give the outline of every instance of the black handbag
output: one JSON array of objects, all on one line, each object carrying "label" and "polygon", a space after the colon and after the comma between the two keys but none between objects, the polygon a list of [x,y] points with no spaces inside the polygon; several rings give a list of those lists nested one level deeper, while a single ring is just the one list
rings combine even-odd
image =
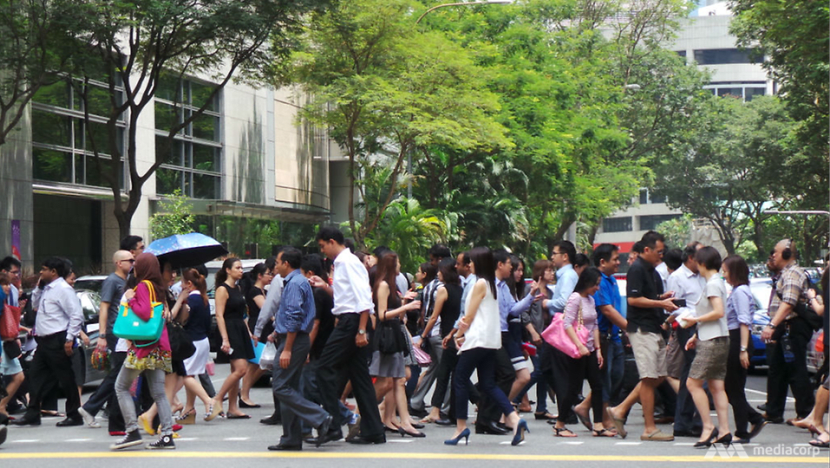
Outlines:
[{"label": "black handbag", "polygon": [[173,321],[169,321],[166,325],[173,360],[178,361],[182,361],[188,359],[195,353],[196,349],[188,333],[179,322]]},{"label": "black handbag", "polygon": [[377,328],[374,333],[375,349],[384,354],[394,354],[399,352],[403,352],[406,348],[406,341],[401,328],[401,321],[396,318],[378,322]]}]

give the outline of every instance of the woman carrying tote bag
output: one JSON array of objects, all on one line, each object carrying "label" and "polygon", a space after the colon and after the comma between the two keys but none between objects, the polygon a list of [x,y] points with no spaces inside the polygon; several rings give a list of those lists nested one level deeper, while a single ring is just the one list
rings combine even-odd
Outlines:
[{"label": "woman carrying tote bag", "polygon": [[[118,376],[115,387],[119,405],[125,420],[126,434],[123,438],[111,446],[114,451],[142,444],[138,429],[135,406],[130,391],[131,385],[139,375],[143,374],[149,385],[150,393],[157,406],[161,424],[161,434],[158,440],[147,445],[147,449],[174,449],[172,412],[165,393],[165,374],[172,372],[172,355],[166,328],[162,327],[160,338],[154,342],[130,342],[127,357]],[[143,253],[137,257],[134,268],[134,274],[138,283],[134,290],[127,290],[124,295],[127,305],[140,320],[147,321],[151,318],[156,298],[163,297],[164,290],[159,263],[156,257],[149,253]],[[170,314],[165,307],[164,315]]]}]

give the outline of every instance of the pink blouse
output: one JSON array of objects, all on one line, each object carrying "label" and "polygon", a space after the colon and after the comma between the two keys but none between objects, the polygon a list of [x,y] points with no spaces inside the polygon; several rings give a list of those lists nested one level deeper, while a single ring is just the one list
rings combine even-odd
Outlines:
[{"label": "pink blouse", "polygon": [[597,313],[593,296],[582,297],[579,293],[572,293],[567,302],[564,311],[563,323],[566,330],[578,325],[577,317],[580,305],[582,309],[582,317],[583,325],[589,332],[586,344],[587,349],[592,352],[595,350],[595,346],[593,332],[597,327]]},{"label": "pink blouse", "polygon": [[[149,320],[152,310],[152,306],[150,298],[150,292],[146,283],[141,282],[137,287],[135,296],[127,302],[135,314],[144,321]],[[135,351],[136,359],[141,359],[148,356],[154,350],[158,348],[164,351],[171,351],[166,327],[163,327],[162,335],[159,341],[152,345],[144,347],[136,347],[131,342],[131,346]]]}]

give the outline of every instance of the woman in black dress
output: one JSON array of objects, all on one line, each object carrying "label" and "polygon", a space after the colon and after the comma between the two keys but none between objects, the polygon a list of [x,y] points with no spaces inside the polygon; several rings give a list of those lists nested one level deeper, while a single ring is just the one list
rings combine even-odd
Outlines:
[{"label": "woman in black dress", "polygon": [[[248,312],[248,318],[247,322],[249,331],[253,335],[261,309],[264,305],[266,296],[264,287],[269,286],[273,278],[271,271],[266,267],[265,263],[257,263],[248,274],[253,282],[251,286],[245,293]],[[250,397],[250,390],[255,383],[261,378],[265,371],[256,363],[248,362],[246,373],[243,379],[239,400],[239,406],[243,408],[259,408],[260,405],[253,403]],[[261,343],[266,343],[268,334],[274,331],[272,327],[265,327],[272,329],[266,334],[264,329],[261,337],[259,337]],[[262,339],[263,335],[266,339]]]},{"label": "woman in black dress", "polygon": [[220,271],[216,273],[215,313],[217,324],[222,340],[220,350],[229,356],[231,367],[231,372],[214,398],[213,413],[217,414],[222,411],[222,403],[226,394],[229,398],[227,419],[246,419],[251,417],[241,412],[238,405],[239,382],[246,373],[247,365],[247,360],[255,357],[251,335],[245,322],[245,318],[247,311],[246,300],[237,283],[243,276],[242,262],[237,258],[232,257],[225,260]]}]

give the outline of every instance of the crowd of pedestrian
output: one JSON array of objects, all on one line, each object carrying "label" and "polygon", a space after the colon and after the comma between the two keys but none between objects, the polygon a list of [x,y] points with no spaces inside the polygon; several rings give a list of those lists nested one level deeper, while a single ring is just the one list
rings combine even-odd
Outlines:
[{"label": "crowd of pedestrian", "polygon": [[[109,434],[118,438],[113,451],[143,444],[141,432],[158,436],[146,449],[172,449],[183,426],[217,418],[249,419],[246,409],[259,408],[249,391],[267,370],[258,364],[261,350],[272,342],[275,349],[271,377],[274,411],[259,424],[283,426],[280,438],[269,450],[292,451],[342,440],[354,444],[383,444],[388,433],[418,438],[428,437],[430,424],[456,427],[446,445],[466,444],[473,435],[506,435],[513,446],[526,442],[529,431],[522,412],[551,424],[553,437],[575,438],[580,423],[595,437],[625,437],[629,410],[639,402],[645,423],[640,440],[658,442],[693,436],[696,448],[750,442],[769,423],[783,423],[788,385],[795,398],[796,417],[786,422],[817,434],[811,445],[828,448],[830,436],[823,420],[828,407],[828,271],[814,288],[790,239],[780,241],[766,263],[772,277],[768,325],[763,331],[769,365],[767,410],[760,414],[746,401],[745,386],[753,350],[751,335],[756,304],[749,286],[749,266],[736,254],[723,259],[715,248],[695,243],[669,251],[661,234],[650,230],[632,249],[624,292],[616,281],[621,258],[617,245],[597,245],[589,259],[566,240],[554,245],[550,258],[533,262],[528,281],[524,262],[506,250],[477,247],[453,256],[447,246],[434,245],[412,281],[400,268],[398,254],[382,246],[370,253],[355,251],[339,229],[324,226],[315,237],[321,254],[307,254],[289,245],[246,273],[239,258],[227,257],[215,277],[213,326],[204,265],[175,271],[169,261],[144,251],[143,239],[130,235],[112,257],[113,271],[102,284],[96,357],[106,360],[107,376],[82,406],[77,372],[78,346],[86,339],[82,307],[71,285],[75,276],[70,262],[57,256],[43,260],[31,298],[21,293],[20,262],[12,256],[0,261],[0,298],[6,315],[23,309],[19,331],[35,340],[4,339],[0,367],[6,391],[0,400],[0,423],[38,426],[44,411],[55,411],[58,391],[66,398],[65,418],[56,425],[100,427],[99,414],[106,408]],[[824,327],[825,358],[818,389],[810,385],[806,354],[814,330]],[[206,376],[211,365],[210,334],[216,333],[218,352],[228,357],[231,371],[217,391]],[[128,313],[136,326],[160,323],[159,333],[149,339],[126,338],[116,322]],[[23,353],[33,354],[25,372],[20,364]],[[23,402],[24,413],[10,416],[10,408]],[[467,425],[471,402],[475,405],[475,423]],[[9,430],[0,424],[0,444]]]}]

